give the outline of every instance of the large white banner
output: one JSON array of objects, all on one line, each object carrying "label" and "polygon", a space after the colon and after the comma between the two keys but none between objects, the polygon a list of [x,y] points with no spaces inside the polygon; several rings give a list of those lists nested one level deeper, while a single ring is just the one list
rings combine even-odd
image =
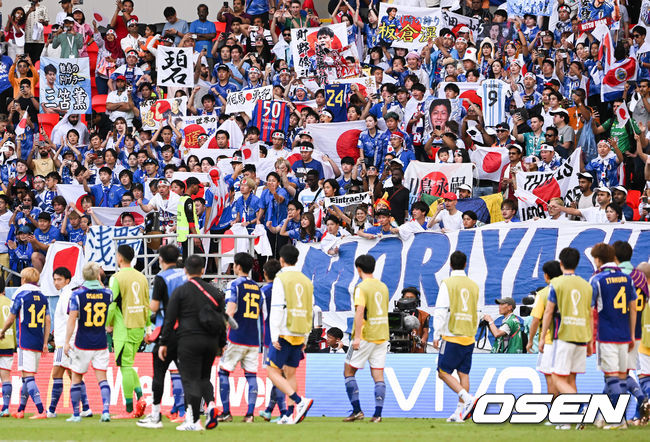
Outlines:
[{"label": "large white banner", "polygon": [[472,186],[472,163],[428,163],[417,161],[411,161],[405,172],[404,186],[409,189],[412,201],[419,198],[422,193],[440,197],[447,192],[456,192],[458,187],[462,184],[467,184]]},{"label": "large white banner", "polygon": [[121,240],[117,241],[112,240],[117,237],[132,237],[142,234],[142,226],[125,227],[105,226],[92,226],[88,232],[85,247],[85,253],[87,261],[96,262],[105,270],[115,270],[117,266],[116,259],[116,254],[117,246],[124,244],[131,246],[137,256],[142,246],[142,239]]},{"label": "large white banner", "polygon": [[[382,2],[380,5],[379,16],[380,23],[378,27],[378,37],[381,42],[390,43],[394,47],[406,48],[410,50],[417,50],[423,48],[431,40],[435,40],[438,36],[440,30],[444,25],[440,8],[428,8],[414,7],[390,4]],[[392,9],[397,9],[394,14]],[[390,8],[391,13],[387,12]]]},{"label": "large white banner", "polygon": [[546,172],[519,172],[516,174],[517,188],[530,192],[546,202],[555,197],[563,197],[567,203],[575,201],[579,192],[577,188],[578,184],[579,160],[580,162],[581,149],[576,149],[572,155],[559,168],[554,171]]},{"label": "large white banner", "polygon": [[228,95],[226,99],[226,113],[229,114],[240,112],[244,112],[250,117],[252,117],[252,112],[258,100],[270,101],[273,100],[273,85],[256,88],[247,90],[231,92]]},{"label": "large white banner", "polygon": [[477,19],[454,13],[447,10],[442,10],[442,19],[444,26],[449,29],[452,29],[458,25],[467,25],[469,28],[471,33],[475,40],[483,31],[483,25],[482,20]]},{"label": "large white banner", "polygon": [[156,59],[157,83],[160,86],[182,87],[189,88],[194,87],[193,47],[182,47],[184,48],[158,46]]},{"label": "large white banner", "polygon": [[574,221],[557,222],[542,220],[512,224],[497,223],[475,229],[446,233],[420,232],[403,241],[395,235],[386,235],[378,240],[368,240],[357,237],[346,237],[341,242],[338,255],[332,256],[323,252],[318,245],[298,244],[300,252],[298,266],[314,283],[315,304],[324,312],[324,322],[328,324],[342,324],[346,328],[346,319],[352,317],[353,302],[352,291],[359,280],[354,268],[354,259],[363,254],[369,254],[376,258],[375,276],[386,284],[393,299],[399,299],[403,287],[414,286],[420,289],[422,306],[430,311],[435,304],[440,283],[450,275],[449,255],[458,249],[468,256],[467,273],[480,287],[480,305],[494,305],[495,299],[511,295],[517,303],[532,290],[545,285],[542,267],[546,261],[557,259],[561,250],[566,247],[576,248],[581,253],[577,274],[588,279],[595,270],[588,252],[598,242],[611,243],[618,240],[629,242],[633,249],[632,263],[636,266],[641,262],[650,260],[650,227],[649,223],[596,224]]}]

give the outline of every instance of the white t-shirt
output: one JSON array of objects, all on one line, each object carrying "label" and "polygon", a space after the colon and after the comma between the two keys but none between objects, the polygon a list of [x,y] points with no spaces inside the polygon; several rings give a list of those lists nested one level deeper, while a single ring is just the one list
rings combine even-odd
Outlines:
[{"label": "white t-shirt", "polygon": [[323,189],[319,188],[314,191],[306,187],[298,194],[298,199],[304,207],[306,212],[308,210],[308,206],[316,199],[316,203],[320,201],[324,198],[324,194]]},{"label": "white t-shirt", "polygon": [[607,223],[608,221],[606,215],[606,211],[598,207],[590,207],[592,208],[580,209],[580,211],[585,220],[586,221],[592,223]]},{"label": "white t-shirt", "polygon": [[[128,98],[129,93],[125,90],[120,94],[116,89],[108,94],[106,102],[109,103],[128,103]],[[123,117],[126,121],[128,126],[131,127],[133,126],[133,122],[134,116],[133,112],[113,111],[108,112],[110,120],[114,122],[118,117]]]},{"label": "white t-shirt", "polygon": [[155,207],[156,209],[165,211],[175,216],[177,212],[177,206],[180,200],[180,196],[175,193],[170,191],[168,199],[163,199],[160,193],[158,193],[150,200],[149,204]]},{"label": "white t-shirt", "polygon": [[440,227],[444,227],[448,231],[455,231],[464,229],[462,218],[462,212],[458,210],[456,212],[454,215],[450,215],[449,210],[443,209],[438,215],[435,220],[435,223],[443,223]]}]

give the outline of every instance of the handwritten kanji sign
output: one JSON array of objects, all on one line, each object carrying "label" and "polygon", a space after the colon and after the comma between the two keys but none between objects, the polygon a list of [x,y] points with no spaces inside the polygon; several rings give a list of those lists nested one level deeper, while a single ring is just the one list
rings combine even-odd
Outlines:
[{"label": "handwritten kanji sign", "polygon": [[67,59],[59,59],[43,57],[40,60],[40,98],[41,112],[56,111],[73,114],[82,114],[91,113],[91,86],[89,62],[89,58]]},{"label": "handwritten kanji sign", "polygon": [[195,116],[183,117],[183,126],[182,131],[184,135],[185,145],[186,148],[199,148],[216,133],[218,121],[217,116],[204,115],[206,116]]},{"label": "handwritten kanji sign", "polygon": [[[92,226],[88,232],[85,247],[85,255],[88,262],[97,262],[105,270],[116,270],[116,243],[113,239],[119,237],[133,237],[142,234],[142,226],[137,226],[127,227],[123,226],[119,227],[113,226]],[[117,241],[117,246],[124,244],[128,245],[133,248],[137,257],[142,245],[142,239],[135,239],[131,240],[123,240]]]},{"label": "handwritten kanji sign", "polygon": [[410,7],[406,6],[381,3],[379,13],[378,37],[380,42],[390,44],[394,47],[406,48],[410,50],[415,50],[420,49],[427,45],[429,40],[435,40],[439,34],[439,30],[443,27],[441,11],[437,8],[432,8]]},{"label": "handwritten kanji sign", "polygon": [[160,46],[158,49],[158,54],[156,58],[157,77],[159,86],[188,87],[194,87],[193,48],[186,48],[168,47]]},{"label": "handwritten kanji sign", "polygon": [[258,100],[264,100],[269,101],[273,99],[273,85],[261,87],[242,91],[230,92],[227,97],[226,113],[229,114],[240,112],[245,112],[250,117],[252,114],[253,109]]}]

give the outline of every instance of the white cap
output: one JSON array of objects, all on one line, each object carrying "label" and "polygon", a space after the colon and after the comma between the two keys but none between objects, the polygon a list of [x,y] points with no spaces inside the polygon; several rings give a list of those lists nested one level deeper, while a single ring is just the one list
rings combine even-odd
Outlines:
[{"label": "white cap", "polygon": [[608,187],[604,186],[601,186],[595,189],[596,192],[604,192],[610,194],[611,197],[611,191]]},{"label": "white cap", "polygon": [[628,192],[627,190],[624,186],[620,185],[613,187],[612,190],[617,190],[622,192],[626,194],[626,196]]},{"label": "white cap", "polygon": [[463,26],[456,32],[461,33],[469,33],[470,31],[469,27],[467,26]]},{"label": "white cap", "polygon": [[460,190],[466,190],[470,192],[472,192],[472,187],[470,185],[466,184],[460,184],[457,189]]}]

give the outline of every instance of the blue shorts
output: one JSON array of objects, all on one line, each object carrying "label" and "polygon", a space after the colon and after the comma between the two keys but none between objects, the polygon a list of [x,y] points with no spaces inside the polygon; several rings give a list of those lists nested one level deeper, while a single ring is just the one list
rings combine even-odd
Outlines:
[{"label": "blue shorts", "polygon": [[461,373],[469,374],[471,367],[474,344],[464,345],[441,340],[441,346],[438,361],[438,370],[451,374],[456,370]]},{"label": "blue shorts", "polygon": [[304,354],[302,350],[303,345],[292,345],[283,338],[279,338],[280,350],[277,350],[272,344],[268,348],[268,352],[265,361],[266,365],[274,366],[281,369],[285,366],[294,367],[298,367],[302,359],[304,359]]}]

